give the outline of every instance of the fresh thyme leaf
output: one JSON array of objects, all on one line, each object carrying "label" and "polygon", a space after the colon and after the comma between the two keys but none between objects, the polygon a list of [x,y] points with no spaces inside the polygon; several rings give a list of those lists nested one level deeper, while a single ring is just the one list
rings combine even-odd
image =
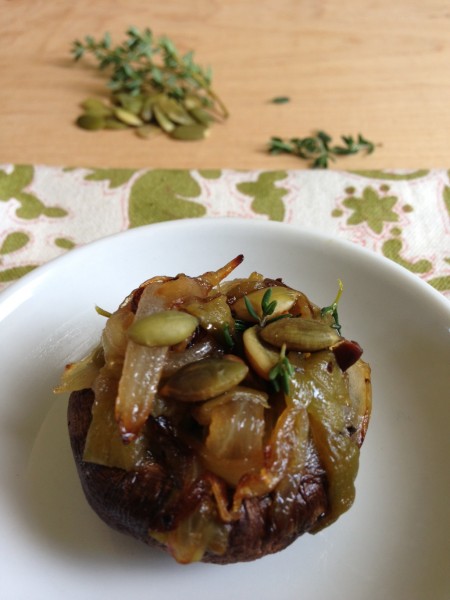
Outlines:
[{"label": "fresh thyme leaf", "polygon": [[278,96],[271,99],[271,102],[275,104],[284,104],[290,102],[290,98],[286,96]]},{"label": "fresh thyme leaf", "polygon": [[[246,295],[243,297],[245,305],[250,316],[262,327],[277,320],[293,316],[289,313],[280,314],[270,319],[269,318],[275,311],[277,304],[277,300],[271,300],[272,294],[272,288],[268,287],[261,300],[261,315],[260,317]],[[235,322],[238,330],[244,331],[249,326],[245,321],[237,320]]]},{"label": "fresh thyme leaf", "polygon": [[108,311],[107,311],[96,305],[95,308],[96,312],[100,315],[107,318],[111,317],[112,315],[113,314]]},{"label": "fresh thyme leaf", "polygon": [[253,306],[247,296],[244,296],[244,302],[248,312],[251,316],[253,318],[257,321],[261,321],[259,316],[256,312]]},{"label": "fresh thyme leaf", "polygon": [[225,323],[222,330],[225,343],[230,349],[234,346],[234,341],[230,331],[230,328],[229,323]]},{"label": "fresh thyme leaf", "polygon": [[284,343],[280,352],[279,360],[269,373],[269,379],[273,384],[275,391],[280,391],[281,388],[285,394],[289,396],[290,390],[290,379],[294,374],[294,369],[288,358],[285,356],[286,350],[286,346]]},{"label": "fresh thyme leaf", "polygon": [[341,334],[341,325],[339,321],[338,308],[338,304],[340,299],[343,292],[343,283],[339,278],[338,283],[338,291],[334,301],[331,305],[321,308],[321,315],[323,316],[327,314],[331,314],[333,318],[334,322],[335,323],[331,326],[336,329],[340,336]]},{"label": "fresh thyme leaf", "polygon": [[276,307],[277,303],[276,301],[270,301],[272,293],[272,289],[268,288],[264,294],[262,298],[261,304],[263,316],[270,316],[274,311]]},{"label": "fresh thyme leaf", "polygon": [[[182,110],[190,120],[190,124],[198,123],[204,126],[206,120],[227,119],[228,111],[224,104],[212,87],[212,73],[210,68],[203,68],[194,62],[194,55],[192,51],[181,56],[172,40],[166,36],[156,38],[151,30],[147,28],[142,31],[135,27],[130,27],[126,33],[126,39],[119,45],[113,46],[111,36],[107,33],[97,41],[91,36],[86,36],[82,41],[76,40],[73,44],[71,51],[76,62],[87,55],[94,56],[100,70],[108,70],[110,74],[107,86],[113,94],[112,104],[127,109],[134,98],[146,111],[135,115],[146,123],[155,123],[169,133],[180,123],[173,116],[173,104],[179,106],[178,115]],[[187,106],[193,106],[195,100],[195,109],[202,109],[201,120]],[[166,114],[167,101],[172,102],[172,114]]]},{"label": "fresh thyme leaf", "polygon": [[362,134],[359,134],[355,140],[352,136],[341,136],[342,145],[332,145],[332,137],[323,131],[318,131],[315,135],[302,138],[297,137],[286,140],[279,137],[272,137],[269,142],[268,149],[269,153],[274,154],[278,154],[285,153],[295,155],[302,159],[309,161],[312,168],[328,168],[330,161],[334,161],[336,157],[352,155],[361,152],[367,154],[371,154],[375,149],[375,144],[367,140]]},{"label": "fresh thyme leaf", "polygon": [[241,332],[245,331],[250,325],[250,324],[240,319],[235,319],[235,330]]}]

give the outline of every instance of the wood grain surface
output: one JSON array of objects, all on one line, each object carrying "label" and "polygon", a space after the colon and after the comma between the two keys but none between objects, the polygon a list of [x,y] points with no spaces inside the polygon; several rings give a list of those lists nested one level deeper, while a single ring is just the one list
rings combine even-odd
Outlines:
[{"label": "wood grain surface", "polygon": [[[271,136],[302,137],[320,128],[335,136],[361,133],[381,145],[371,157],[356,156],[339,160],[332,167],[346,169],[450,167],[450,3],[446,0],[170,0],[159,2],[131,0],[0,0],[0,162],[85,166],[185,168],[304,168],[306,163],[290,156],[272,156],[267,153],[267,142]],[[231,115],[227,123],[213,126],[209,139],[199,142],[177,142],[160,135],[152,140],[141,140],[131,131],[84,132],[74,125],[81,101],[91,95],[105,95],[105,78],[89,64],[74,64],[69,52],[72,41],[90,34],[98,38],[107,30],[118,43],[129,25],[151,28],[156,35],[167,34],[183,52],[192,49],[199,64],[212,66],[214,86],[227,105]],[[292,98],[288,104],[274,105],[269,99],[283,94]]]}]

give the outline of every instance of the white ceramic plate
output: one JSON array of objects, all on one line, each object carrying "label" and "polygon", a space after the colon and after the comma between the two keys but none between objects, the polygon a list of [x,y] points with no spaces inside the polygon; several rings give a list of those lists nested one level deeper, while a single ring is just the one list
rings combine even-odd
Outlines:
[{"label": "white ceramic plate", "polygon": [[[172,222],[132,230],[73,251],[29,275],[0,295],[0,566],[0,598],[57,600],[146,598],[170,600],[240,600],[330,600],[442,600],[450,598],[449,559],[450,437],[450,303],[402,268],[354,246],[286,225],[237,219],[203,219]],[[241,252],[247,257],[235,275],[247,275],[254,269],[299,287],[321,306],[332,302],[340,277],[346,286],[339,310],[346,337],[359,340],[373,369],[374,406],[372,421],[362,451],[355,506],[334,525],[316,536],[305,535],[283,552],[254,562],[223,567],[200,564],[180,566],[167,556],[107,528],[90,509],[82,495],[70,451],[65,422],[66,398],[51,395],[65,362],[81,357],[96,340],[104,321],[94,311],[95,304],[112,310],[130,290],[151,275],[184,272],[193,275],[216,268]]]}]

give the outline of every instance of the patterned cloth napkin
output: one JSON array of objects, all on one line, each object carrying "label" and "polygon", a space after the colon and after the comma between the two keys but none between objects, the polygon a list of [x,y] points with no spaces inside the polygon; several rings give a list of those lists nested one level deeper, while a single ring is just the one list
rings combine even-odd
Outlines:
[{"label": "patterned cloth napkin", "polygon": [[450,299],[450,170],[386,171],[283,171],[120,169],[97,169],[18,165],[0,165],[0,290],[38,266],[76,247],[108,235],[143,225],[181,218],[225,216],[276,220],[294,224],[353,242],[391,259],[417,275]]}]

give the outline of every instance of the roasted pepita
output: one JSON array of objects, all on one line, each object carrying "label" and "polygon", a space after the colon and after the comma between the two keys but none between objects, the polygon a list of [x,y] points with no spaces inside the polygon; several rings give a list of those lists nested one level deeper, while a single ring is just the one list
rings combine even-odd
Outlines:
[{"label": "roasted pepita", "polygon": [[213,120],[212,116],[206,111],[204,109],[200,108],[194,108],[190,110],[190,114],[193,116],[196,121],[203,125],[208,126]]},{"label": "roasted pepita", "polygon": [[129,126],[121,121],[113,117],[108,117],[105,119],[105,123],[104,128],[110,130],[124,130],[129,128]]},{"label": "roasted pepita", "polygon": [[81,105],[87,115],[88,114],[98,116],[102,116],[106,117],[112,115],[112,109],[108,106],[103,103],[100,99],[96,98],[88,98],[82,102]]},{"label": "roasted pepita", "polygon": [[153,114],[153,105],[155,101],[155,95],[149,95],[144,97],[140,115],[143,121],[148,123],[152,120]]},{"label": "roasted pepita", "polygon": [[170,133],[174,130],[176,126],[165,114],[159,105],[155,104],[153,108],[154,116],[157,122],[160,126],[166,133]]},{"label": "roasted pepita", "polygon": [[198,324],[198,319],[187,313],[175,310],[167,310],[165,311],[157,312],[137,320],[129,327],[128,334],[131,340],[139,344],[151,347],[156,346],[171,346],[179,343],[189,338],[195,330]]},{"label": "roasted pepita", "polygon": [[129,126],[134,127],[142,126],[144,123],[138,116],[123,108],[118,107],[114,109],[114,114],[116,118],[124,123]]},{"label": "roasted pepita", "polygon": [[263,340],[279,348],[286,344],[287,350],[295,350],[305,352],[314,352],[328,348],[341,339],[336,330],[323,322],[296,317],[292,318],[283,319],[270,323],[261,330],[260,334]]},{"label": "roasted pepita", "polygon": [[91,130],[91,131],[103,129],[105,126],[105,117],[101,116],[89,114],[84,114],[79,116],[76,123],[80,128],[87,130]]},{"label": "roasted pepita", "polygon": [[246,356],[251,366],[259,376],[266,380],[270,379],[269,375],[272,369],[277,363],[279,360],[279,352],[270,347],[260,339],[260,334],[261,328],[257,325],[246,329],[243,335],[243,342]]},{"label": "roasted pepita", "polygon": [[171,137],[178,140],[191,141],[204,139],[208,133],[208,129],[204,126],[199,124],[193,124],[189,125],[181,125],[174,128],[170,133]]},{"label": "roasted pepita", "polygon": [[160,129],[154,125],[150,124],[145,124],[145,125],[135,128],[135,132],[138,137],[146,139],[154,135],[159,132],[160,132]]},{"label": "roasted pepita", "polygon": [[270,302],[276,302],[275,307],[270,316],[274,317],[287,312],[293,305],[299,293],[283,286],[276,286],[269,288],[264,288],[253,291],[240,298],[233,304],[232,308],[237,318],[248,321],[256,321],[255,317],[249,313],[247,303],[250,303],[259,319],[263,318],[263,309],[262,302],[265,294],[270,288]]},{"label": "roasted pepita", "polygon": [[114,96],[115,100],[119,103],[122,108],[131,113],[138,116],[142,109],[144,100],[143,96],[139,95],[133,95],[125,93],[121,93]]},{"label": "roasted pepita", "polygon": [[162,96],[159,103],[160,107],[169,119],[173,122],[180,125],[190,125],[195,123],[194,119],[182,105],[174,99],[166,96]]},{"label": "roasted pepita", "polygon": [[248,367],[241,361],[211,358],[206,358],[187,365],[179,370],[168,379],[160,391],[162,395],[186,402],[196,402],[208,400],[230,390],[244,379],[248,372]]}]

